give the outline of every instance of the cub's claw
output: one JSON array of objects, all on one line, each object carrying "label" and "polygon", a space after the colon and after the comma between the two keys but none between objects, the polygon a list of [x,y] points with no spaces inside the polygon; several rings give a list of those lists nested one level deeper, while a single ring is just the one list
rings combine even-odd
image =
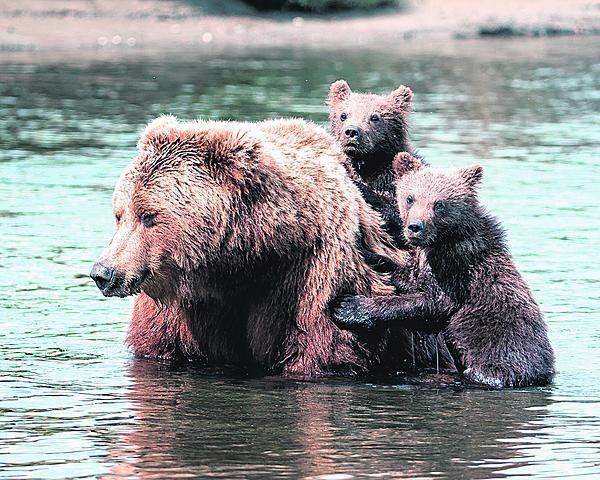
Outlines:
[{"label": "cub's claw", "polygon": [[501,379],[491,375],[486,375],[485,373],[478,371],[473,368],[467,368],[463,373],[465,380],[469,383],[497,389],[504,388],[504,383]]}]

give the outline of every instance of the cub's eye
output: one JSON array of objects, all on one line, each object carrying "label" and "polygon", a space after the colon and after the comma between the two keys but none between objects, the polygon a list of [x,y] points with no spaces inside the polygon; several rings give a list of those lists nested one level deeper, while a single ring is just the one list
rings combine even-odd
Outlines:
[{"label": "cub's eye", "polygon": [[409,206],[413,205],[415,201],[415,199],[413,195],[408,195],[406,199],[406,204]]},{"label": "cub's eye", "polygon": [[373,122],[378,122],[380,121],[380,117],[379,114],[375,113],[373,113],[370,117],[370,121]]},{"label": "cub's eye", "polygon": [[434,212],[437,214],[442,214],[446,211],[447,207],[447,206],[444,202],[440,201],[436,201],[433,206]]},{"label": "cub's eye", "polygon": [[115,214],[115,218],[117,225],[121,220],[121,216],[122,218],[121,214]]},{"label": "cub's eye", "polygon": [[143,225],[148,228],[154,226],[155,224],[155,215],[147,212],[145,212],[140,215],[140,220]]},{"label": "cub's eye", "polygon": [[343,121],[345,121],[347,118],[348,117],[346,113],[342,113],[340,116],[340,120]]}]

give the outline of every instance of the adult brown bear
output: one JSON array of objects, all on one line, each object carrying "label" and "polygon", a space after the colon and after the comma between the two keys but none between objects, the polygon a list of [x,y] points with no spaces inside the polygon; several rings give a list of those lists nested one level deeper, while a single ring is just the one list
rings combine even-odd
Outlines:
[{"label": "adult brown bear", "polygon": [[379,350],[385,339],[376,338],[372,346],[358,341],[352,333],[340,330],[330,319],[329,301],[341,294],[387,295],[393,292],[385,275],[373,271],[364,261],[363,250],[401,261],[388,236],[381,228],[381,218],[368,207],[342,165],[342,157],[331,137],[323,129],[301,120],[276,120],[259,123],[203,122],[180,123],[170,115],[153,121],[140,137],[137,156],[119,178],[112,201],[118,230],[90,274],[106,297],[137,295],[127,341],[136,355],[257,366],[270,372],[308,376],[337,372],[364,372],[377,363]]}]

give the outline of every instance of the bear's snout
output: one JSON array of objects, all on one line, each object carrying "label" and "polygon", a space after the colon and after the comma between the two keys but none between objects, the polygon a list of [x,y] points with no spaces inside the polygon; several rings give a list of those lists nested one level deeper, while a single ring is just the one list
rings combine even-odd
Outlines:
[{"label": "bear's snout", "polygon": [[417,219],[419,220],[411,220],[406,227],[405,233],[408,241],[414,244],[418,244],[424,239],[426,232],[426,225],[423,220]]},{"label": "bear's snout", "polygon": [[420,221],[415,221],[411,222],[408,226],[408,229],[414,234],[418,234],[424,230],[424,222],[419,220]]},{"label": "bear's snout", "polygon": [[358,127],[354,126],[348,126],[345,130],[344,132],[345,136],[349,139],[353,139],[357,140],[359,136],[359,131]]},{"label": "bear's snout", "polygon": [[115,274],[115,270],[113,267],[109,267],[100,263],[95,263],[92,268],[90,273],[90,277],[94,280],[98,288],[104,293],[108,292],[110,288],[114,282],[116,276]]}]

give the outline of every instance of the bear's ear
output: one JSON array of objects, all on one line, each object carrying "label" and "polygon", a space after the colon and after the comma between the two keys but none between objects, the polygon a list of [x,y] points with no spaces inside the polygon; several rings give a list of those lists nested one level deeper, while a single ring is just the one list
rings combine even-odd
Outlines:
[{"label": "bear's ear", "polygon": [[412,90],[408,87],[401,85],[400,87],[393,91],[388,95],[388,99],[395,109],[406,113],[410,112],[412,104],[413,94]]},{"label": "bear's ear", "polygon": [[406,152],[400,152],[394,157],[393,164],[394,170],[398,179],[410,172],[415,171],[423,167],[423,163],[421,160]]},{"label": "bear's ear", "polygon": [[459,174],[462,180],[474,191],[476,190],[483,177],[483,168],[480,164],[476,164],[459,170]]},{"label": "bear's ear", "polygon": [[335,82],[330,86],[328,101],[328,105],[333,105],[348,98],[352,92],[347,82],[343,79]]},{"label": "bear's ear", "polygon": [[222,131],[217,130],[209,133],[206,138],[205,151],[205,161],[207,165],[219,178],[230,180],[237,184],[241,184],[247,181],[252,175],[260,159],[262,152],[262,144],[260,140],[249,132],[228,130]]},{"label": "bear's ear", "polygon": [[155,119],[148,124],[142,133],[138,142],[137,146],[140,151],[146,150],[150,145],[153,139],[160,137],[171,139],[179,124],[177,118],[172,115],[162,115]]}]

